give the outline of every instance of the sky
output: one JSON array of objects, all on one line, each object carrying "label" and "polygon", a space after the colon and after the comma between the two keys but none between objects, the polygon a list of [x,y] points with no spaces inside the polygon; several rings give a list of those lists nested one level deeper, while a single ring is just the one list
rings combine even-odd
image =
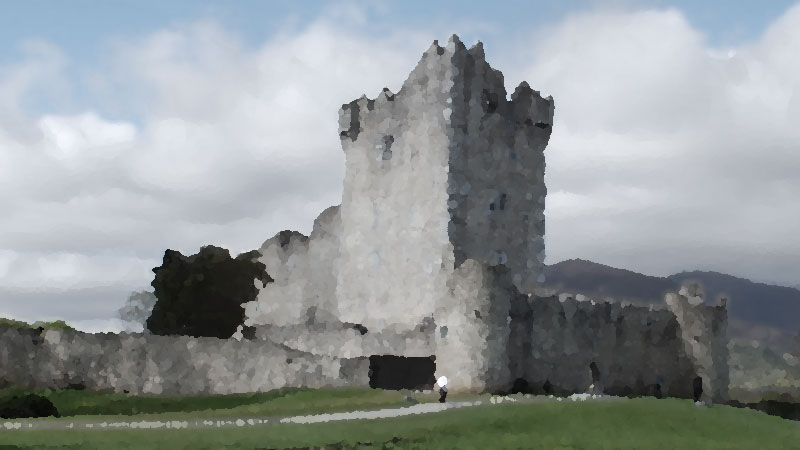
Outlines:
[{"label": "sky", "polygon": [[5,4],[0,20],[0,253],[0,316],[30,321],[62,319],[86,331],[119,329],[114,315],[131,292],[148,289],[166,248],[192,254],[209,244],[225,247],[235,254],[253,249],[282,229],[310,232],[315,216],[341,200],[344,160],[337,132],[339,106],[365,94],[374,99],[384,86],[396,92],[433,40],[446,41],[454,32],[469,46],[482,40],[489,64],[503,72],[509,93],[523,80],[555,101],[554,131],[546,151],[546,264],[577,257],[660,277],[686,270],[711,270],[780,285],[800,286],[800,63],[800,2],[679,1],[337,2],[311,1],[29,1]]}]

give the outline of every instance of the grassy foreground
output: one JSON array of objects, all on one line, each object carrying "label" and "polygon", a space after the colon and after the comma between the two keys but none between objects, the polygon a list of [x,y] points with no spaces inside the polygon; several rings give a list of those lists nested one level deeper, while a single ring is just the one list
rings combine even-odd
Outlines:
[{"label": "grassy foreground", "polygon": [[269,427],[190,430],[117,430],[30,432],[26,431],[0,431],[0,448],[78,449],[228,449],[301,448],[328,445],[332,448],[421,448],[499,449],[506,448],[547,449],[601,449],[624,448],[659,449],[800,449],[800,424],[749,410],[722,406],[700,409],[687,400],[642,398],[621,402],[559,402],[535,404],[508,404],[476,407],[439,413],[369,421],[365,420],[307,425],[285,425]]},{"label": "grassy foreground", "polygon": [[[4,397],[32,393],[46,396],[55,406],[64,420],[73,420],[77,418],[90,418],[94,420],[127,418],[122,416],[134,416],[138,420],[149,419],[164,420],[186,418],[266,417],[285,416],[379,408],[407,405],[404,393],[399,391],[388,391],[365,388],[346,388],[342,389],[284,389],[263,393],[202,396],[173,396],[135,395],[85,390],[53,390],[40,391],[0,390],[0,404]],[[438,397],[434,394],[423,395],[417,394],[416,399],[421,402],[435,401]]]}]

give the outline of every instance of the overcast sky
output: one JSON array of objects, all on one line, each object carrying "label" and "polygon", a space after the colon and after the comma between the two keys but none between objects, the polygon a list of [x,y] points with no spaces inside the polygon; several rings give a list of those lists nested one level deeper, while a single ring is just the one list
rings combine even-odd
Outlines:
[{"label": "overcast sky", "polygon": [[236,253],[254,249],[283,228],[309,233],[313,220],[325,207],[340,203],[344,164],[337,131],[338,107],[364,94],[373,99],[385,85],[396,92],[430,43],[457,33],[468,46],[482,40],[489,64],[503,72],[509,92],[523,80],[556,100],[554,131],[547,150],[546,263],[577,257],[653,275],[665,276],[683,270],[712,270],[783,285],[800,285],[800,32],[800,5],[789,2],[658,1],[492,2],[223,2],[176,1],[78,2],[31,1],[6,4],[0,17],[0,257],[0,316],[29,320],[62,318],[88,331],[118,326],[110,320],[132,290],[147,289],[167,247],[190,255],[209,243],[225,247]]}]

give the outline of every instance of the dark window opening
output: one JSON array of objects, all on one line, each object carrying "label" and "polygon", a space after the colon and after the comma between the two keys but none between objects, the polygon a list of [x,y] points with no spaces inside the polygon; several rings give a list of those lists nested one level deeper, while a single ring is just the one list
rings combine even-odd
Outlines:
[{"label": "dark window opening", "polygon": [[503,194],[500,195],[499,202],[499,210],[505,210],[507,195],[503,193]]},{"label": "dark window opening", "polygon": [[381,159],[385,161],[391,160],[392,156],[392,152],[391,148],[394,141],[393,135],[388,135],[383,137],[381,146],[379,146],[382,150]]},{"label": "dark window opening", "polygon": [[256,328],[252,326],[244,326],[242,330],[243,339],[250,340],[255,340],[256,338]]},{"label": "dark window opening", "polygon": [[494,113],[498,106],[498,94],[489,92],[487,90],[483,90],[482,95],[482,99],[486,113]]},{"label": "dark window opening", "polygon": [[436,382],[435,375],[435,357],[404,357],[392,355],[372,355],[369,359],[369,384],[371,388],[377,388],[391,390],[411,389],[416,390],[431,390]]}]

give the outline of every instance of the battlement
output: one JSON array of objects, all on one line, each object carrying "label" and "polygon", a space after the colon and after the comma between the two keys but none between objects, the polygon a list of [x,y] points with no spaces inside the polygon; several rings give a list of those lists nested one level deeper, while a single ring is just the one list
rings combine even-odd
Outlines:
[{"label": "battlement", "polygon": [[371,127],[386,129],[387,121],[395,125],[400,124],[392,119],[401,114],[414,115],[416,109],[421,116],[432,104],[440,107],[428,117],[433,122],[429,125],[456,125],[467,120],[467,115],[482,111],[484,116],[494,115],[511,121],[519,127],[534,127],[540,130],[551,130],[555,106],[552,97],[544,98],[524,81],[519,84],[509,100],[505,89],[503,74],[486,63],[483,45],[480,41],[468,50],[457,35],[453,35],[443,48],[436,40],[426,52],[396,95],[386,87],[372,100],[365,95],[342,106],[339,111],[339,134],[346,152],[365,130]]}]

